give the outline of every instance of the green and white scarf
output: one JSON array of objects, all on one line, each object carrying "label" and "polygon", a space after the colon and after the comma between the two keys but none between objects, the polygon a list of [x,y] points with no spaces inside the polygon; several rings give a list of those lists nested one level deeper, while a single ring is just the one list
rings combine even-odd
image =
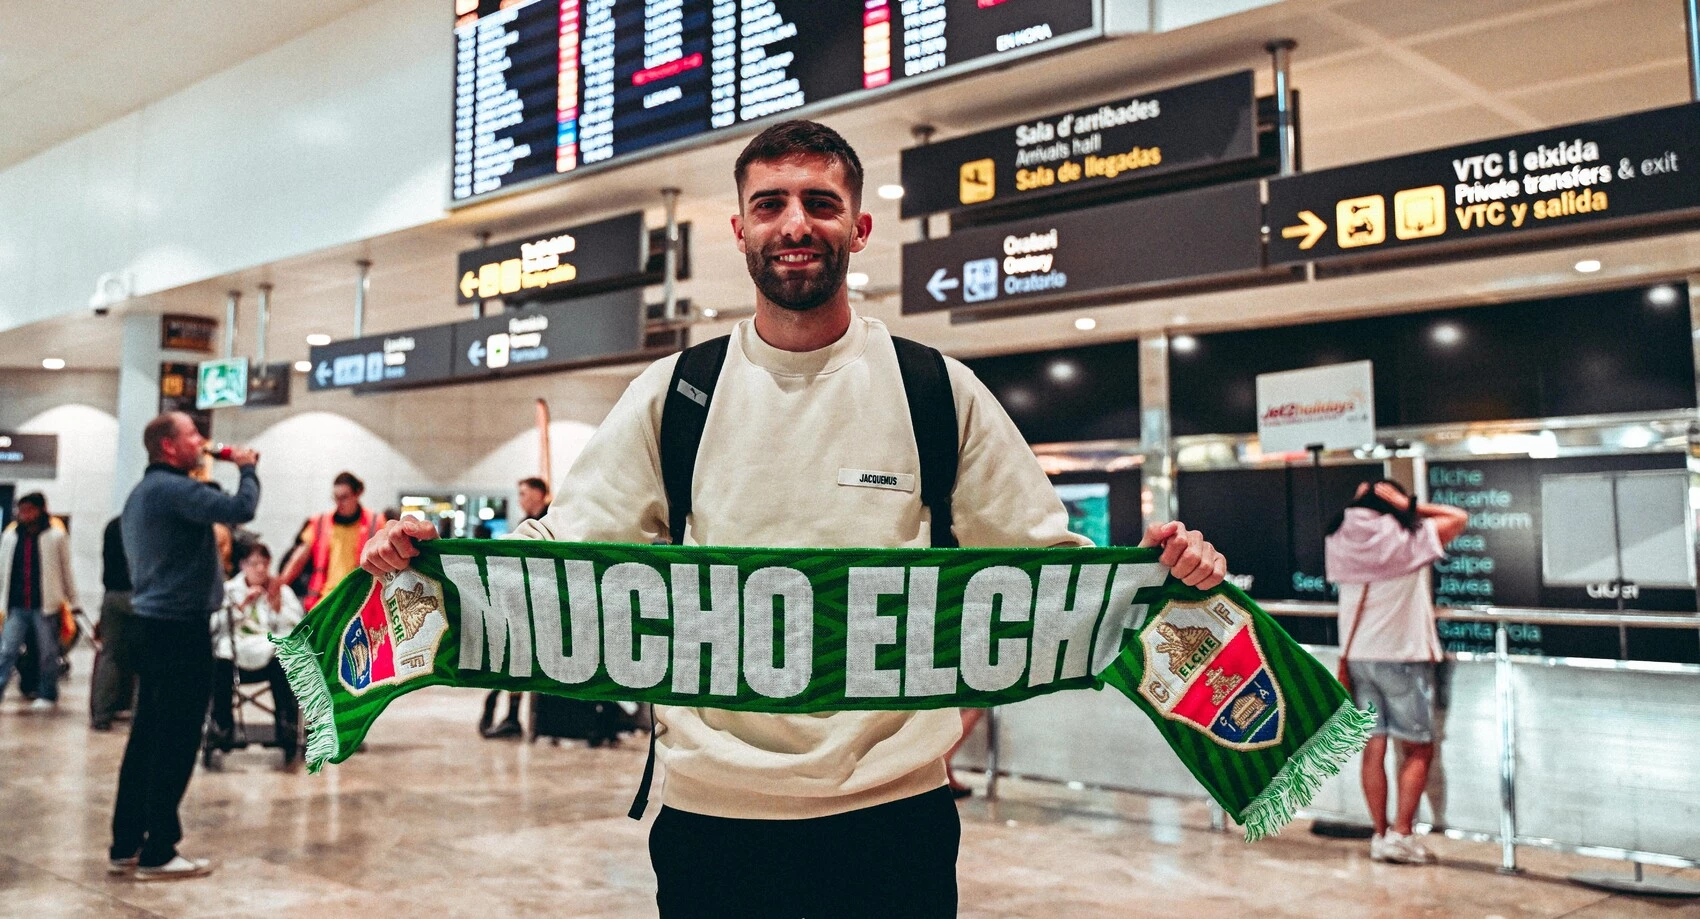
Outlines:
[{"label": "green and white scarf", "polygon": [[279,646],[279,657],[304,711],[309,770],[350,757],[385,706],[402,693],[433,685],[540,692],[587,700],[611,700],[774,713],[993,707],[1063,690],[1115,688],[1144,710],[1198,780],[1254,840],[1277,831],[1366,740],[1373,717],[1354,708],[1337,681],[1246,596],[1228,584],[1203,592],[1170,579],[1152,548],[968,549],[768,549],[443,539],[422,543],[410,570],[377,580],[362,570],[347,576]]}]

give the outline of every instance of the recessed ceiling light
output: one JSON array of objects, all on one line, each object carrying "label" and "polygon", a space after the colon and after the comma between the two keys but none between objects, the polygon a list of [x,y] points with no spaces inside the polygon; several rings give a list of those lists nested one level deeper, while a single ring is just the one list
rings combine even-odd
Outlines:
[{"label": "recessed ceiling light", "polygon": [[896,200],[901,198],[905,195],[905,190],[903,186],[898,184],[886,184],[878,187],[877,193],[880,198],[888,200]]},{"label": "recessed ceiling light", "polygon": [[59,358],[44,358],[42,361],[42,368],[49,370],[59,370],[64,369],[66,365],[66,360]]},{"label": "recessed ceiling light", "polygon": [[324,346],[330,344],[332,340],[330,335],[322,333],[313,333],[306,336],[306,341],[309,346]]},{"label": "recessed ceiling light", "polygon": [[865,272],[849,272],[846,277],[847,284],[850,288],[857,289],[865,288],[869,284],[870,278]]},{"label": "recessed ceiling light", "polygon": [[313,368],[312,362],[305,360],[301,360],[294,363],[293,367],[296,372],[305,373],[311,372]]},{"label": "recessed ceiling light", "polygon": [[1092,317],[1085,316],[1077,318],[1074,322],[1074,327],[1080,331],[1091,331],[1097,327],[1097,321]]},{"label": "recessed ceiling light", "polygon": [[1434,342],[1443,346],[1453,346],[1460,342],[1463,336],[1462,330],[1456,325],[1452,323],[1439,323],[1432,329],[1431,336]]},{"label": "recessed ceiling light", "polygon": [[1064,360],[1052,361],[1048,368],[1048,372],[1051,379],[1057,382],[1070,382],[1078,376],[1078,368],[1074,363]]},{"label": "recessed ceiling light", "polygon": [[1598,259],[1584,259],[1575,263],[1574,268],[1578,273],[1592,273],[1601,270],[1602,264]]},{"label": "recessed ceiling light", "polygon": [[1667,284],[1649,288],[1645,295],[1645,300],[1648,305],[1659,308],[1667,308],[1677,304],[1679,297],[1679,292],[1674,286]]},{"label": "recessed ceiling light", "polygon": [[1180,334],[1173,337],[1170,342],[1171,349],[1179,353],[1190,353],[1196,350],[1198,344],[1197,340],[1194,336],[1186,334]]},{"label": "recessed ceiling light", "polygon": [[713,308],[703,308],[700,312],[703,318],[709,319],[713,319],[717,318],[719,314],[717,309]]}]

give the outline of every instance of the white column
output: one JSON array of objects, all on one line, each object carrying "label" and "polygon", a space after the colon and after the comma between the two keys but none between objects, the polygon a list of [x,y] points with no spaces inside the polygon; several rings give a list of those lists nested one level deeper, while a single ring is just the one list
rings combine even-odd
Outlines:
[{"label": "white column", "polygon": [[142,432],[147,422],[158,414],[160,365],[162,358],[160,346],[160,316],[150,312],[134,312],[123,315],[122,345],[117,406],[118,428],[117,454],[113,484],[113,508],[118,511],[145,469],[147,461],[142,442]]}]

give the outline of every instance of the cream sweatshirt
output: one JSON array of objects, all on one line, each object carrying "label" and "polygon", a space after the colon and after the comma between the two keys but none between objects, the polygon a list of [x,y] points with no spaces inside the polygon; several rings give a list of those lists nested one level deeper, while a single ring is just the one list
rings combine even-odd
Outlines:
[{"label": "cream sweatshirt", "polygon": [[[692,508],[683,543],[754,547],[924,547],[930,545],[929,516],[918,495],[919,461],[894,346],[883,322],[854,314],[846,335],[825,349],[802,353],[777,350],[761,340],[749,319],[737,324],[713,397],[695,467]],[[727,817],[795,820],[841,813],[924,793],[945,783],[943,756],[961,733],[957,710],[852,712],[786,715],[658,706],[658,753],[667,771],[663,802],[683,811]],[[677,356],[651,364],[629,387],[563,480],[548,515],[515,528],[515,537],[567,541],[668,542],[665,491],[659,464],[658,433],[664,399]],[[954,531],[963,546],[1047,547],[1089,544],[1067,530],[1067,513],[1021,435],[984,385],[961,362],[946,358],[960,429],[959,473],[952,504]],[[909,476],[907,489],[840,484],[860,478],[849,471]]]}]

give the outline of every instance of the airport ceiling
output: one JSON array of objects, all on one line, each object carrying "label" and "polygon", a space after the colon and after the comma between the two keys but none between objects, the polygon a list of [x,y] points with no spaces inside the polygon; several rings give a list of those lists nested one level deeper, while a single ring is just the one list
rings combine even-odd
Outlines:
[{"label": "airport ceiling", "polygon": [[[822,116],[852,139],[866,162],[869,188],[898,179],[898,151],[911,144],[910,126],[930,122],[943,138],[1072,106],[1249,67],[1258,71],[1260,95],[1271,92],[1266,40],[1294,37],[1293,83],[1300,92],[1304,167],[1315,169],[1688,101],[1683,0],[1288,0],[1271,6],[1170,33],[1129,37]],[[725,226],[735,206],[728,168],[740,138],[450,213],[433,224],[204,281],[128,307],[223,316],[226,290],[244,291],[240,350],[251,350],[255,285],[274,284],[269,360],[304,358],[308,332],[350,335],[357,259],[373,261],[366,333],[465,319],[469,311],[454,305],[455,256],[487,231],[497,240],[640,207],[659,226],[661,186],[682,187],[680,217],[693,223],[693,278],[680,288],[696,305],[734,313],[752,306],[751,288]],[[29,19],[7,14],[0,48],[0,169],[334,20],[363,5],[355,0],[229,3],[225,0],[66,0],[33,6]],[[1325,307],[1300,284],[1193,296],[955,326],[940,315],[902,319],[894,291],[900,280],[900,245],[918,237],[916,221],[900,222],[895,203],[867,195],[876,228],[872,244],[851,266],[871,276],[863,309],[954,353],[971,354],[1080,342],[1072,319],[1087,312],[1099,320],[1091,338],[1121,338],[1229,314],[1242,324],[1375,310],[1392,301],[1411,309],[1435,303],[1488,302],[1575,285],[1574,260],[1609,253],[1591,284],[1681,276],[1700,261],[1700,233],[1359,275],[1333,284]],[[97,321],[79,313],[0,334],[0,366],[35,367],[50,352],[82,368],[115,368],[121,348],[117,317]],[[213,23],[185,33],[183,21]]]},{"label": "airport ceiling", "polygon": [[59,0],[43,4],[6,0],[0,6],[0,125],[0,170],[162,98],[368,5],[362,0]]}]

